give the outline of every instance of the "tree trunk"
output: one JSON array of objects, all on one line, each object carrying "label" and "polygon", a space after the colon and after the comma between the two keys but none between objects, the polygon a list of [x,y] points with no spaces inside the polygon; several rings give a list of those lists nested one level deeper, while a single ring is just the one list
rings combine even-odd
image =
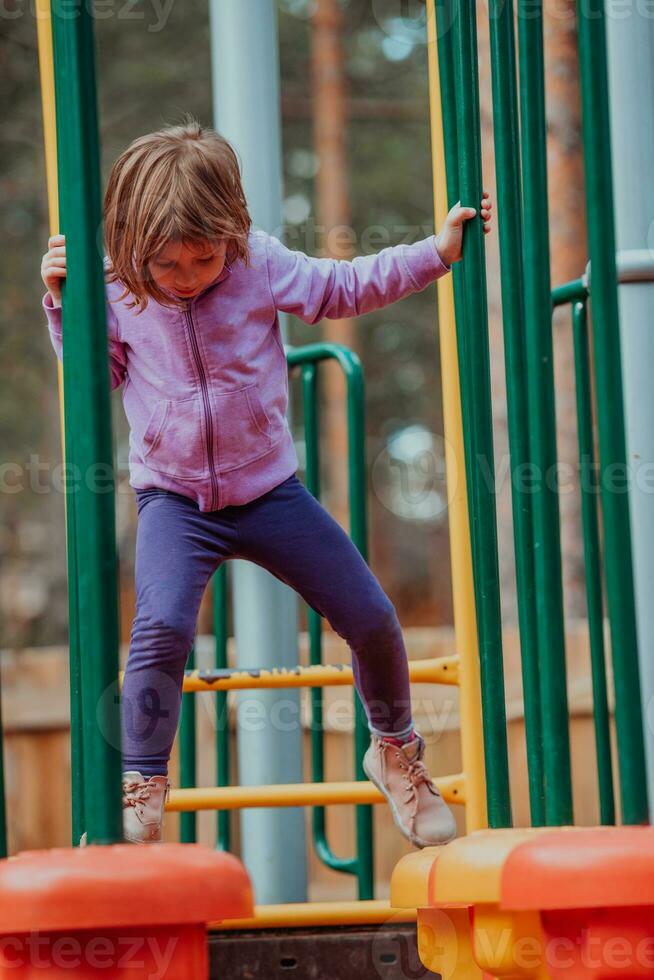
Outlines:
[{"label": "tree trunk", "polygon": [[[347,97],[342,42],[343,19],[338,0],[318,0],[312,23],[312,78],[314,109],[314,138],[319,167],[316,179],[316,213],[318,225],[316,238],[321,244],[321,254],[339,259],[351,259],[354,253],[354,246],[347,174]],[[325,504],[341,525],[348,529],[347,477],[347,418],[344,381],[337,366],[329,363],[321,371],[322,440],[323,458],[328,465],[323,468],[327,481],[323,497]],[[354,347],[355,325],[352,319],[327,320],[323,327],[323,336],[326,341]]]}]

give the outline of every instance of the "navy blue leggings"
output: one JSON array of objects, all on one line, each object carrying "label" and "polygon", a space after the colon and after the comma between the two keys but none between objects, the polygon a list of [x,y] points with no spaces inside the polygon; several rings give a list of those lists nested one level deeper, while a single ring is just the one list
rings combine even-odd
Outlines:
[{"label": "navy blue leggings", "polygon": [[292,587],[346,641],[351,651],[355,683],[365,708],[371,732],[402,735],[411,729],[411,710],[407,655],[396,610],[347,534],[294,474],[270,491],[243,505],[232,505],[213,512],[202,512],[191,498],[158,488],[137,491],[138,522],[135,565],[136,609],[121,696],[123,770],[137,769],[145,776],[165,774],[179,720],[183,674],[194,639],[201,598],[211,577],[225,559],[240,558],[255,562]]}]

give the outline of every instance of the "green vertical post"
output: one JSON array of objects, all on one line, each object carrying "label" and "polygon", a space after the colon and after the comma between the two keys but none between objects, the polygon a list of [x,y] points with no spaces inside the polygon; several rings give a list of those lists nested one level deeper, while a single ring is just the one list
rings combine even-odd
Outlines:
[{"label": "green vertical post", "polygon": [[615,824],[615,812],[604,640],[601,561],[597,497],[597,485],[593,436],[592,402],[586,301],[572,303],[572,321],[575,367],[577,416],[583,539],[593,695],[593,705],[600,811],[600,819],[603,824]]},{"label": "green vertical post", "polygon": [[[74,481],[67,465],[64,476],[64,488],[66,495],[67,561],[69,630],[69,689],[70,723],[71,785],[71,845],[77,847],[87,825],[85,809],[84,776],[82,681],[81,676],[81,657],[79,631],[79,610],[76,539],[75,489],[68,491],[69,482]],[[66,461],[74,460],[74,451],[72,439],[72,426],[65,426],[64,436]],[[70,373],[64,380],[64,400],[66,383],[74,386]]]},{"label": "green vertical post", "polygon": [[[179,752],[180,756],[180,788],[192,788],[197,786],[197,755],[196,732],[196,694],[191,692],[183,694],[181,711]],[[192,843],[197,841],[197,815],[195,811],[185,811],[180,814],[180,841],[184,843]],[[195,647],[192,647],[187,662],[187,668],[192,671],[195,667]]]},{"label": "green vertical post", "polygon": [[[81,655],[78,630],[71,625],[79,621],[78,607],[75,550],[69,542],[68,549],[69,634],[70,741],[71,763],[71,790],[72,818],[71,823],[72,845],[77,846],[86,826],[84,782],[84,763],[83,740],[81,663]],[[67,513],[69,541],[75,537],[73,497],[68,496]]]},{"label": "green vertical post", "polygon": [[[349,535],[364,559],[368,562],[368,545],[365,448],[364,382],[360,361],[354,353],[343,350],[347,357],[340,360],[347,378],[348,472],[348,486],[350,521]],[[359,900],[372,900],[374,895],[373,836],[372,807],[368,805],[357,805],[356,812]],[[367,717],[359,695],[355,692],[355,778],[361,780],[366,778],[362,762],[370,741]]]},{"label": "green vertical post", "polygon": [[602,0],[587,0],[577,4],[587,227],[591,268],[590,287],[595,363],[603,512],[605,541],[605,570],[616,703],[616,722],[623,821],[629,825],[648,821],[648,809],[631,546],[619,325],[608,88],[604,5]]},{"label": "green vertical post", "polygon": [[482,193],[481,150],[476,16],[474,0],[461,0],[453,26],[446,35],[454,44],[454,64],[459,186],[461,204],[477,209],[477,216],[465,225],[463,233],[462,287],[457,308],[458,339],[465,455],[468,483],[472,549],[480,660],[489,824],[493,827],[510,826],[511,818],[504,685],[495,492],[486,279],[482,221],[479,212]]},{"label": "green vertical post", "polygon": [[534,826],[545,823],[543,755],[533,541],[532,498],[524,482],[524,475],[529,465],[529,418],[525,340],[525,311],[523,277],[521,184],[513,2],[509,0],[490,0],[489,12],[495,157],[496,161],[498,214],[509,441],[511,460],[511,480],[515,562],[526,734],[531,821]]},{"label": "green vertical post", "polygon": [[[448,204],[448,209],[454,206],[460,196],[459,179],[459,160],[457,142],[456,94],[452,24],[454,16],[453,0],[435,0],[436,27],[443,136]],[[463,309],[463,285],[461,263],[452,267],[453,285],[456,309]],[[462,402],[462,412],[468,408],[467,402]],[[464,429],[468,427],[465,416],[463,420]]]},{"label": "green vertical post", "polygon": [[118,674],[118,600],[115,534],[114,483],[104,276],[98,232],[102,224],[92,18],[86,4],[69,4],[65,12],[55,3],[52,18],[54,52],[61,231],[66,236],[68,275],[63,287],[63,340],[65,423],[71,429],[68,492],[75,495],[75,519],[69,527],[68,548],[75,553],[73,568],[78,587],[78,623],[71,622],[71,637],[79,630],[84,744],[84,783],[86,828],[89,843],[108,844],[122,840],[120,717],[117,703],[105,694],[116,686]]},{"label": "green vertical post", "polygon": [[[364,559],[368,561],[365,437],[365,403],[363,374],[360,360],[356,354],[341,345],[317,343],[287,352],[287,362],[289,367],[314,363],[329,358],[336,360],[345,375],[347,396],[348,458],[348,492],[350,519],[349,535]],[[358,879],[358,899],[369,900],[374,897],[374,879],[372,806],[360,803],[355,810],[357,853],[356,859],[341,861],[333,856],[325,840],[320,852],[322,859],[330,866],[342,871],[355,871]],[[355,779],[366,780],[362,765],[363,756],[369,744],[369,733],[366,714],[357,692],[354,697],[355,711]],[[315,426],[310,426],[309,435],[316,435]],[[310,474],[315,478],[315,470]]]},{"label": "green vertical post", "polygon": [[[82,681],[81,676],[81,657],[79,631],[79,610],[76,533],[75,492],[68,489],[71,478],[74,486],[74,478],[69,471],[71,467],[66,465],[64,475],[64,490],[66,498],[67,560],[69,635],[69,694],[70,716],[71,792],[71,845],[77,847],[87,825],[85,806],[84,777]],[[74,458],[72,426],[64,426],[65,453],[67,464]],[[75,388],[71,373],[64,380],[64,402],[66,383]]]},{"label": "green vertical post", "polygon": [[[213,604],[215,651],[215,668],[225,670],[228,666],[228,591],[227,562],[224,561],[213,576]],[[215,694],[216,734],[216,786],[230,786],[230,734],[228,692],[219,690]],[[229,851],[231,844],[230,811],[226,810],[217,810],[216,845],[217,849]]]},{"label": "green vertical post", "polygon": [[[306,459],[306,486],[316,499],[320,499],[319,400],[318,370],[315,361],[302,366],[302,378]],[[357,858],[340,858],[334,854],[327,840],[326,806],[314,806],[312,810],[312,825],[314,845],[318,856],[326,866],[336,871],[358,874],[359,863]],[[325,778],[324,755],[323,701],[324,693],[323,688],[310,688],[311,710],[311,745],[312,779],[313,783],[323,783]],[[309,639],[309,661],[311,665],[320,665],[322,661],[322,639],[321,616],[309,606],[307,612]]]},{"label": "green vertical post", "polygon": [[530,427],[530,454],[536,486],[533,501],[534,567],[537,602],[545,790],[545,818],[548,826],[572,823],[572,796],[566,676],[557,466],[556,431],[550,285],[544,68],[542,0],[518,0],[524,225],[524,257],[525,321]]}]

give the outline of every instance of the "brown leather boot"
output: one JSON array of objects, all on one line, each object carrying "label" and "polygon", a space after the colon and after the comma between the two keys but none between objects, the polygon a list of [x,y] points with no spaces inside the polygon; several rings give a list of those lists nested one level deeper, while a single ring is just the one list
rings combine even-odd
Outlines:
[{"label": "brown leather boot", "polygon": [[406,838],[418,848],[445,844],[456,836],[456,824],[452,813],[431,779],[423,761],[425,742],[421,735],[416,732],[416,738],[399,746],[372,733],[371,743],[363,759],[363,768],[368,777],[387,798],[395,823]]},{"label": "brown leather boot", "polygon": [[[170,780],[166,776],[158,775],[145,779],[139,771],[125,771],[122,778],[123,831],[125,841],[133,843],[153,843],[162,841],[162,830],[164,818],[164,807],[170,793]],[[80,846],[87,846],[87,835],[85,831],[80,840]]]}]

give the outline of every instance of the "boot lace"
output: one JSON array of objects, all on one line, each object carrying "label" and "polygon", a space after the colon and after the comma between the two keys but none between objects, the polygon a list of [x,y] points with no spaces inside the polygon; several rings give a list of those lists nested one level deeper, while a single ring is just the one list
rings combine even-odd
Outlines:
[{"label": "boot lace", "polygon": [[141,782],[132,780],[123,782],[123,807],[135,806],[139,803],[142,803],[150,797],[150,788],[147,782]]},{"label": "boot lace", "polygon": [[[151,787],[148,781],[128,780],[123,781],[123,808],[132,806],[135,807],[140,803],[144,803],[151,796]],[[169,800],[170,790],[170,784],[166,783],[165,800]]]},{"label": "boot lace", "polygon": [[404,754],[398,751],[397,756],[401,769],[405,770],[406,793],[404,803],[410,806],[409,812],[410,826],[413,832],[420,800],[418,790],[422,784],[426,785],[429,792],[436,796],[440,795],[438,790],[434,784],[423,761],[416,757],[413,761],[409,762]]}]

